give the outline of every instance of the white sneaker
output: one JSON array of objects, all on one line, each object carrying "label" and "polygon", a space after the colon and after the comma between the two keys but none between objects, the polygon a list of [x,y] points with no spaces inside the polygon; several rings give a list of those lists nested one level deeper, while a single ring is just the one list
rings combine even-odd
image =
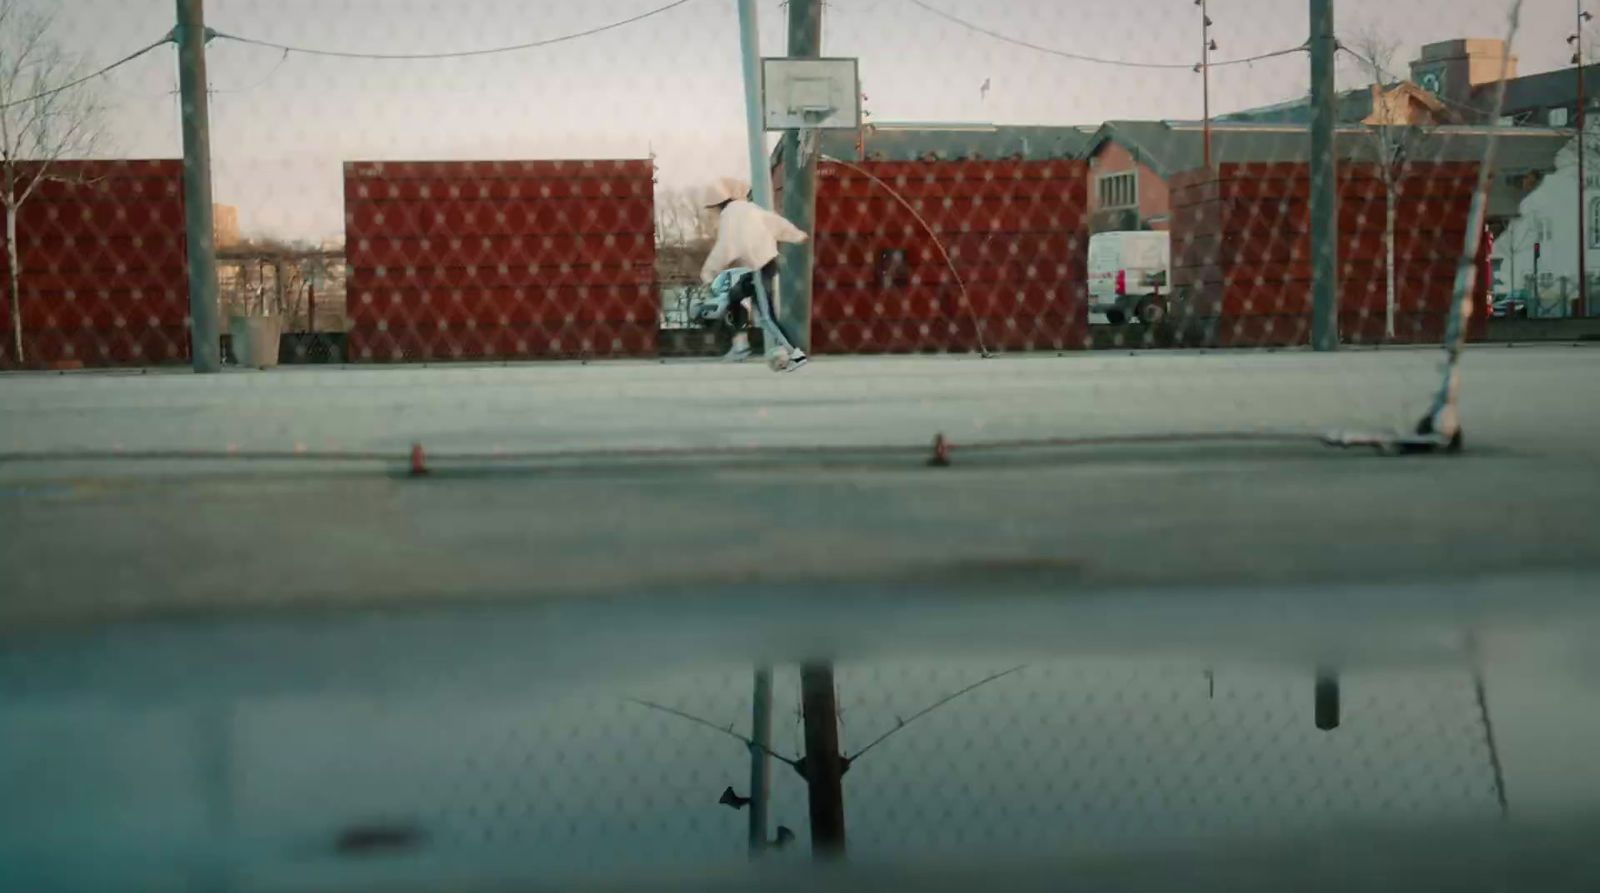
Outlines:
[{"label": "white sneaker", "polygon": [[752,352],[747,334],[739,333],[733,337],[730,349],[722,358],[722,362],[741,362],[752,356]]},{"label": "white sneaker", "polygon": [[798,370],[804,366],[809,362],[809,357],[804,353],[796,350],[790,357],[789,364],[781,371],[788,372],[793,372]]}]

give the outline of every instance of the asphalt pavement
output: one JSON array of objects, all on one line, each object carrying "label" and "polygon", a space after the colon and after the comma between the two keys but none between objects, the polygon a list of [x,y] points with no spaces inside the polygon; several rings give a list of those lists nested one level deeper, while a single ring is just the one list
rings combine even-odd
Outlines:
[{"label": "asphalt pavement", "polygon": [[[1581,395],[1600,375],[1600,351],[1590,347],[1497,347],[1472,350],[1465,368],[1465,455],[1400,458],[1326,449],[1315,440],[1325,430],[1399,428],[1420,416],[1437,378],[1437,351],[1107,354],[1002,358],[823,359],[795,375],[702,362],[302,369],[198,377],[177,372],[10,376],[0,379],[0,518],[4,624],[69,623],[278,606],[377,604],[904,581],[982,588],[1018,584],[1081,587],[1352,582],[1594,570],[1600,555],[1600,404]],[[925,465],[937,433],[954,446],[950,468]],[[405,475],[411,444],[423,444],[432,475]],[[107,458],[100,451],[155,451],[138,459]]]}]

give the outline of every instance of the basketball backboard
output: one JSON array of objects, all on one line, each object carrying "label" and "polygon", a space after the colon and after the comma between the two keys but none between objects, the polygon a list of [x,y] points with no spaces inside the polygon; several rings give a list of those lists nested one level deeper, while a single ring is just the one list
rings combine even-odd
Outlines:
[{"label": "basketball backboard", "polygon": [[771,131],[802,129],[857,129],[861,120],[861,103],[857,59],[851,58],[798,59],[778,57],[763,59],[763,101],[766,130]]}]

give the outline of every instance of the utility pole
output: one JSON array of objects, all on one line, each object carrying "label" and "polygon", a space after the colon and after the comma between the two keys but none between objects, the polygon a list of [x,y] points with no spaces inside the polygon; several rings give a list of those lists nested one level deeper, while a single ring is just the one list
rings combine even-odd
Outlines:
[{"label": "utility pole", "polygon": [[1311,189],[1312,313],[1312,347],[1318,351],[1334,351],[1338,344],[1338,294],[1337,261],[1338,215],[1335,101],[1335,57],[1334,0],[1310,0],[1311,101],[1313,113],[1311,132]]},{"label": "utility pole", "polygon": [[773,189],[770,161],[766,146],[763,101],[763,78],[759,40],[759,16],[757,0],[738,0],[748,142],[749,146],[752,197],[755,204],[768,210],[773,210]]},{"label": "utility pole", "polygon": [[[758,9],[757,0],[738,0],[752,198],[759,207],[773,211],[774,202],[770,163],[766,147]],[[754,672],[752,702],[750,793],[748,835],[749,852],[753,859],[766,849],[770,794],[770,769],[769,754],[771,741],[772,673],[770,666],[760,666]]]},{"label": "utility pole", "polygon": [[203,0],[176,0],[177,24],[175,31],[179,53],[182,131],[184,154],[184,193],[190,300],[192,369],[198,373],[215,373],[221,369],[217,266],[215,249],[209,132],[208,87],[205,52],[208,33],[204,23]]},{"label": "utility pole", "polygon": [[1585,24],[1593,16],[1584,10],[1582,0],[1576,0],[1576,29],[1572,41],[1575,47],[1573,59],[1577,75],[1577,100],[1576,121],[1577,131],[1578,217],[1577,238],[1578,276],[1578,297],[1575,316],[1583,317],[1587,315],[1587,257],[1588,249],[1587,240],[1586,157],[1587,151],[1586,128],[1586,92],[1583,37]]},{"label": "utility pole", "polygon": [[802,764],[808,788],[810,826],[814,858],[821,860],[842,859],[846,852],[846,843],[842,783],[842,776],[846,768],[838,743],[838,718],[833,665],[826,662],[810,662],[801,666],[801,697],[806,750]]},{"label": "utility pole", "polygon": [[1209,55],[1218,48],[1209,34],[1214,22],[1208,16],[1208,0],[1196,0],[1196,5],[1200,6],[1202,14],[1202,60],[1199,67],[1202,75],[1203,89],[1203,155],[1205,168],[1211,171],[1213,163],[1211,119],[1209,97]]},{"label": "utility pole", "polygon": [[[803,145],[818,132],[791,130],[784,134],[781,153],[784,174],[783,215],[811,238],[801,245],[782,245],[786,264],[781,280],[779,316],[801,350],[809,351],[811,346],[811,319],[818,149],[816,145]],[[822,0],[788,0],[788,55],[792,58],[820,58],[822,35]]]}]

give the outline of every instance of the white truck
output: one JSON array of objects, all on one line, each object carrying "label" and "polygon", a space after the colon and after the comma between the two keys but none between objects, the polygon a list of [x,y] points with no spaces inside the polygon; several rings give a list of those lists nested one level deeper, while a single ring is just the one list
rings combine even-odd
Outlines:
[{"label": "white truck", "polygon": [[1132,322],[1154,327],[1167,319],[1170,275],[1170,234],[1158,231],[1101,232],[1091,236],[1088,255],[1089,297],[1089,324],[1094,325],[1120,325]]}]

